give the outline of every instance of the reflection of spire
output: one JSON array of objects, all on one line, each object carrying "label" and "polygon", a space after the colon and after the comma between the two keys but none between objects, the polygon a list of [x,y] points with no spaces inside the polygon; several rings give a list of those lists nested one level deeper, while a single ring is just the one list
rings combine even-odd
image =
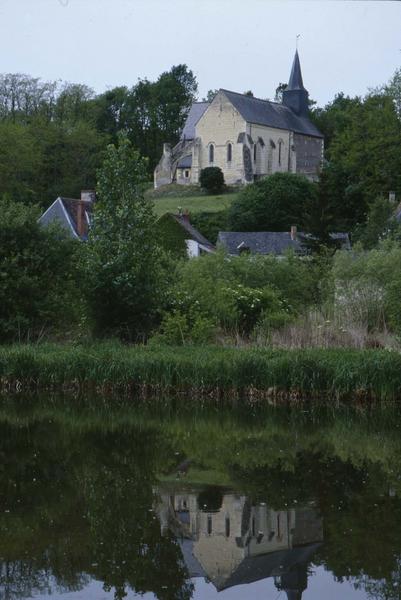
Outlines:
[{"label": "reflection of spire", "polygon": [[301,600],[303,591],[307,588],[307,564],[298,564],[288,572],[281,575],[275,582],[277,588],[280,592],[282,590],[286,592],[288,600]]}]

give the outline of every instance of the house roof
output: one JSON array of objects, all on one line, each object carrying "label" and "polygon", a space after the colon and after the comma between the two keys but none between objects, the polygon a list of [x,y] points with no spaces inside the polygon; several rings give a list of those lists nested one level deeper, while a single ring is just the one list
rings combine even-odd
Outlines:
[{"label": "house roof", "polygon": [[[293,241],[290,232],[219,232],[218,237],[217,244],[222,246],[232,255],[239,255],[242,248],[247,248],[252,253],[265,255],[269,254],[280,255],[291,249],[298,254],[306,254],[307,250],[304,244],[308,237],[305,233],[299,232]],[[350,241],[347,233],[331,233],[331,239],[339,241],[342,248],[346,249],[350,249]]]},{"label": "house roof", "polygon": [[285,130],[289,130],[293,132],[315,137],[323,138],[323,136],[314,124],[306,117],[298,116],[288,107],[282,104],[245,95],[223,89],[221,90],[241,115],[247,122]]},{"label": "house roof", "polygon": [[195,138],[195,125],[206,110],[210,104],[207,102],[194,102],[191,107],[189,112],[181,134],[181,139],[191,140]]},{"label": "house roof", "polygon": [[191,225],[187,216],[185,215],[176,215],[172,213],[168,213],[172,219],[173,219],[188,233],[189,239],[195,240],[200,244],[208,248],[212,249],[214,248],[213,244],[202,235],[196,228]]},{"label": "house roof", "polygon": [[180,159],[177,165],[177,168],[191,168],[192,166],[192,155],[186,155]]}]

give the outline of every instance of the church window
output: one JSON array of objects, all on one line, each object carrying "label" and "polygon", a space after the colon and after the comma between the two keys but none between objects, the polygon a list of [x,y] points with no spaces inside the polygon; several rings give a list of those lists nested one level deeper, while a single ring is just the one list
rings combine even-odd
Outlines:
[{"label": "church window", "polygon": [[257,158],[257,144],[255,144],[253,150],[253,156],[255,162]]},{"label": "church window", "polygon": [[230,518],[227,516],[225,520],[225,534],[227,538],[230,537]]},{"label": "church window", "polygon": [[231,162],[232,160],[232,144],[230,143],[228,143],[227,148],[227,162]]},{"label": "church window", "polygon": [[280,140],[278,143],[278,163],[281,167],[282,159],[282,148],[283,142]]},{"label": "church window", "polygon": [[185,178],[189,178],[189,170],[185,170]]},{"label": "church window", "polygon": [[215,145],[211,144],[209,146],[209,163],[213,163],[214,161],[214,146]]},{"label": "church window", "polygon": [[207,531],[208,535],[211,535],[212,533],[212,518],[209,514],[207,517]]}]

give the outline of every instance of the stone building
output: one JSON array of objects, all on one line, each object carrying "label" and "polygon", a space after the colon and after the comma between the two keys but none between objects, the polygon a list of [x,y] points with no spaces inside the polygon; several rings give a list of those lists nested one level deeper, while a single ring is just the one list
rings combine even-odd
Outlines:
[{"label": "stone building", "polygon": [[[169,530],[179,539],[182,552],[190,577],[200,577],[212,582],[218,591],[239,585],[249,584],[273,576],[277,588],[286,591],[287,597],[300,599],[307,586],[307,567],[323,539],[323,521],[313,504],[297,508],[274,509],[263,502],[253,504],[247,496],[240,493],[222,492],[218,509],[202,504],[199,494],[189,489],[174,489],[167,486],[155,490],[159,500],[156,507],[163,535]],[[296,587],[296,595],[291,593]]]},{"label": "stone building", "polygon": [[178,144],[173,148],[168,144],[164,144],[163,155],[154,172],[154,187],[174,182],[180,184],[198,184],[200,171],[207,166],[219,166],[222,170],[227,184],[249,183],[261,177],[277,172],[301,173],[313,180],[317,178],[323,155],[323,136],[309,118],[308,93],[303,84],[299,56],[296,50],[288,85],[284,91],[281,104],[226,90],[221,88],[211,102],[196,102],[191,107]]}]

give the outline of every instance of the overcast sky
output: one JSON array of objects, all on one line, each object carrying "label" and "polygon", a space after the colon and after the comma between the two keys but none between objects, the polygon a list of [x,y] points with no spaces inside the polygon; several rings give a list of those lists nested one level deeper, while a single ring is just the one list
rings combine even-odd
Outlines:
[{"label": "overcast sky", "polygon": [[0,72],[21,72],[48,79],[59,79],[87,84],[99,92],[117,85],[132,85],[140,78],[154,79],[174,64],[185,63],[194,71],[198,81],[200,100],[207,90],[221,87],[241,92],[251,89],[255,96],[273,98],[277,84],[288,79],[294,52],[296,35],[300,33],[299,47],[304,83],[311,95],[321,105],[331,100],[338,90],[352,95],[365,93],[367,89],[387,81],[401,64],[401,2],[376,1],[230,0],[0,0]]}]

